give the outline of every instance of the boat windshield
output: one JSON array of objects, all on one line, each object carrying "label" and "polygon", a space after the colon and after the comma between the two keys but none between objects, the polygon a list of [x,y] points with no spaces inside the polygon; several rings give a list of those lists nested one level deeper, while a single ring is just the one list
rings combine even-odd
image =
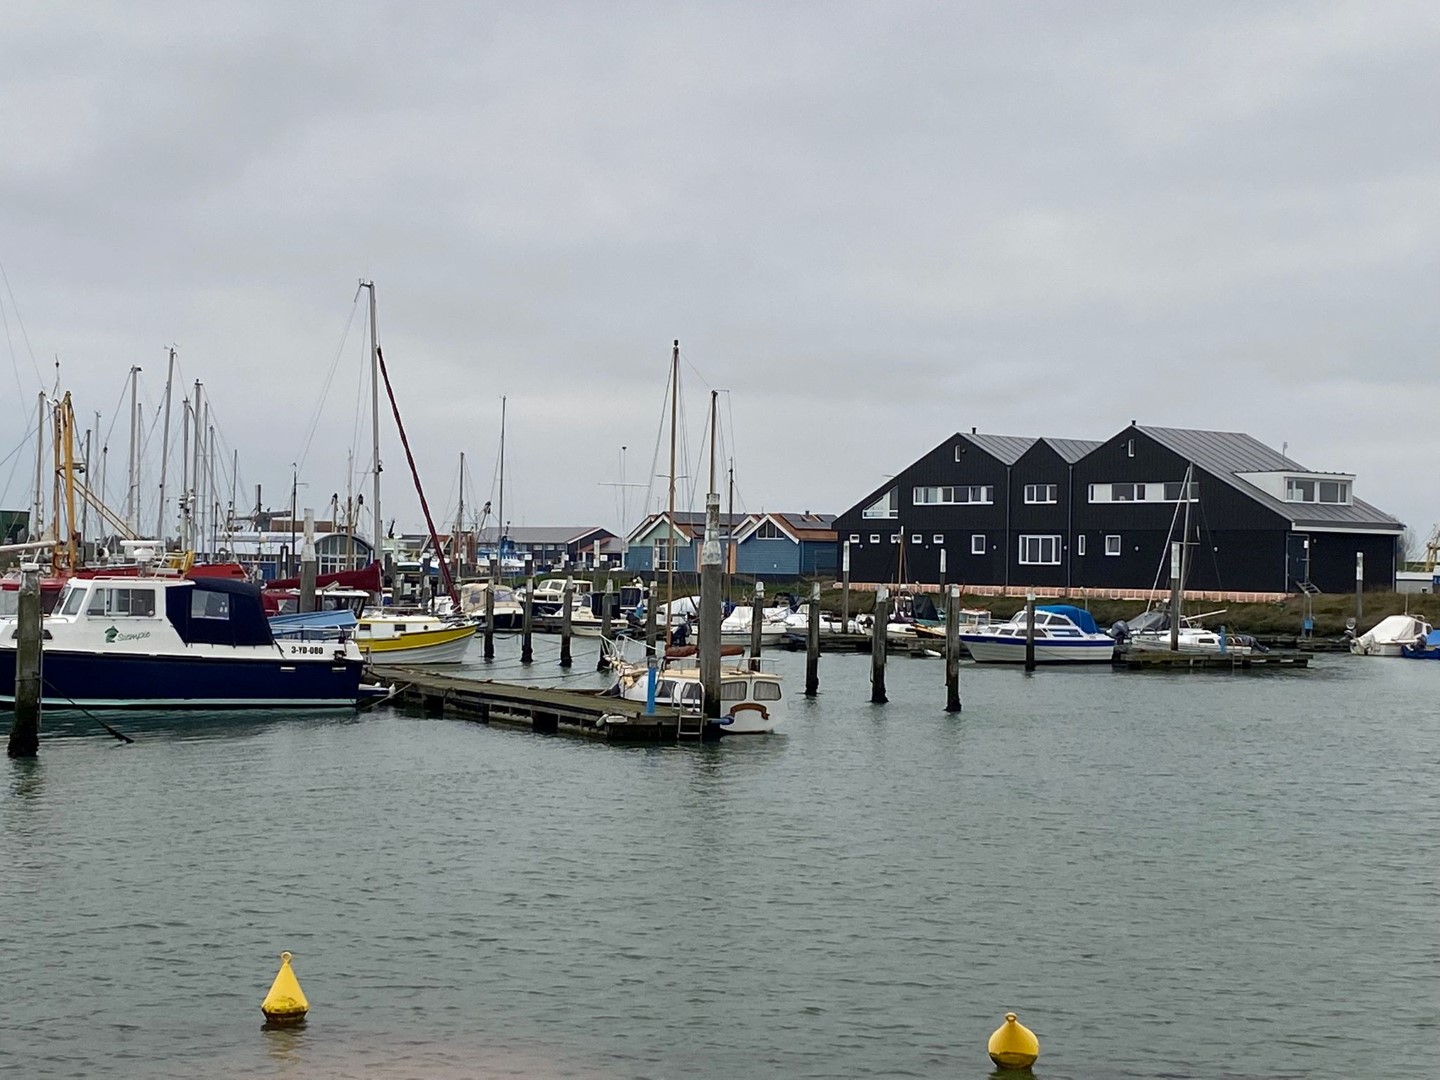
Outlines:
[{"label": "boat windshield", "polygon": [[73,584],[67,587],[64,598],[60,607],[59,614],[70,616],[78,615],[83,610],[86,590],[83,586]]}]

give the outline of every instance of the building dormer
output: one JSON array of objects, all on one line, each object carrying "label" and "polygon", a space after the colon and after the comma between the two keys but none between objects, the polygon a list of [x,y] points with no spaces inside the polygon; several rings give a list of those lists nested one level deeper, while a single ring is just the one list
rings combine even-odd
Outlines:
[{"label": "building dormer", "polygon": [[1238,472],[1236,476],[1269,495],[1286,503],[1293,504],[1353,505],[1354,474],[1288,470],[1260,472]]}]

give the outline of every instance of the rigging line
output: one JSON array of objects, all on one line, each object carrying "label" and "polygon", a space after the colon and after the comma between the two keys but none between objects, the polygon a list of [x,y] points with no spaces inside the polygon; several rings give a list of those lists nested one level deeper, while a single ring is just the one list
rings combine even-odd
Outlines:
[{"label": "rigging line", "polygon": [[301,452],[296,459],[297,467],[303,467],[321,418],[325,401],[328,397],[340,360],[358,309],[359,290],[357,290],[354,301],[324,383],[321,393],[310,420],[309,427]]},{"label": "rigging line", "polygon": [[27,392],[24,387],[18,368],[18,362],[11,337],[8,319],[5,315],[5,305],[0,302],[0,322],[3,326],[8,348],[12,362],[12,368],[15,378],[19,397],[23,399]]},{"label": "rigging line", "polygon": [[[0,278],[3,278],[6,290],[10,300],[10,305],[20,329],[39,382],[43,388],[45,381],[36,359],[17,303],[2,260],[0,262]],[[8,323],[7,325],[7,340],[8,338]]]}]

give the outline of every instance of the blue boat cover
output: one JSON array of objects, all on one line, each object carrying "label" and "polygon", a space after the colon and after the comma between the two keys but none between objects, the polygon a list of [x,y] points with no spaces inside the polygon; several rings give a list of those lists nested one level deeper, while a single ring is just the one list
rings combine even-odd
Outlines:
[{"label": "blue boat cover", "polygon": [[275,642],[261,603],[259,587],[249,583],[216,578],[199,578],[180,584],[173,585],[165,589],[166,615],[184,642],[235,645],[270,645]]},{"label": "blue boat cover", "polygon": [[1039,605],[1036,610],[1059,614],[1071,619],[1079,629],[1086,633],[1093,634],[1101,633],[1091,613],[1083,609],[1070,605]]},{"label": "blue boat cover", "polygon": [[1426,649],[1433,649],[1440,648],[1440,630],[1432,630],[1426,637],[1425,645]]}]

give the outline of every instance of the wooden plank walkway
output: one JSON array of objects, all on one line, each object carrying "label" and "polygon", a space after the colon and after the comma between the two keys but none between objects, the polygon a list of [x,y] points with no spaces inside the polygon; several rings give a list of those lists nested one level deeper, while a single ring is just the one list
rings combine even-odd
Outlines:
[{"label": "wooden plank walkway", "polygon": [[646,715],[644,703],[603,696],[597,691],[553,689],[461,677],[456,674],[408,666],[384,665],[369,668],[375,678],[395,688],[395,701],[421,708],[433,715],[449,715],[484,723],[518,728],[544,734],[560,734],[609,742],[647,742],[670,743],[700,740],[718,735],[696,717],[684,717],[675,709],[658,707],[653,715]]},{"label": "wooden plank walkway", "polygon": [[1244,655],[1232,653],[1225,655],[1146,650],[1117,653],[1113,664],[1118,668],[1133,670],[1179,669],[1211,669],[1232,670],[1305,668],[1309,666],[1310,655],[1306,653],[1284,652],[1255,653]]}]

